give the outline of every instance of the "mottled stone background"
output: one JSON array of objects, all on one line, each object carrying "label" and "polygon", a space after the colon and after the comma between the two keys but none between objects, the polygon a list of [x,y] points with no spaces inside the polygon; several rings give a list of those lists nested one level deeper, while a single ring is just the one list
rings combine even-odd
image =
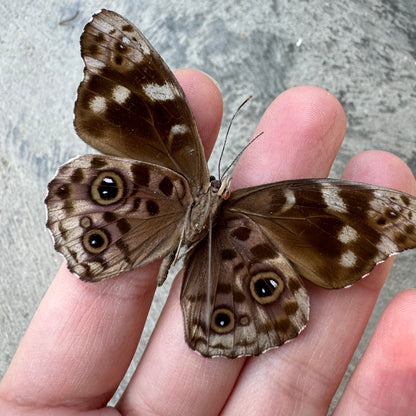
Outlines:
[{"label": "mottled stone background", "polygon": [[[79,52],[79,37],[85,24],[94,12],[104,7],[115,10],[132,20],[147,36],[172,68],[194,67],[212,75],[220,84],[225,104],[224,125],[241,102],[252,93],[255,97],[237,120],[232,130],[227,155],[230,159],[248,140],[264,110],[280,92],[295,85],[312,84],[324,87],[337,97],[344,106],[349,121],[346,138],[332,171],[332,176],[339,176],[348,159],[357,152],[372,148],[390,151],[403,158],[416,174],[416,95],[415,91],[416,65],[416,4],[414,0],[326,1],[315,0],[235,1],[172,1],[160,0],[78,1],[19,0],[0,4],[0,245],[0,376],[4,373],[31,318],[61,262],[61,257],[54,252],[50,237],[45,227],[45,208],[43,203],[48,183],[59,165],[72,157],[89,151],[87,145],[77,138],[72,127],[73,107],[77,87],[82,77],[82,63]],[[415,252],[409,252],[400,256],[381,295],[365,336],[350,366],[351,372],[365,348],[381,312],[396,293],[415,285]],[[157,292],[143,341],[137,355],[137,361],[155,322],[168,290],[167,285]],[[212,157],[214,167],[217,152]]]}]

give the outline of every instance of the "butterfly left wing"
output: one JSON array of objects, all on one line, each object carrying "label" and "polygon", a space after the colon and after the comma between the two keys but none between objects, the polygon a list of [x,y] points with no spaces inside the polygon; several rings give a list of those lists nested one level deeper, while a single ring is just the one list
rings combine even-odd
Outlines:
[{"label": "butterfly left wing", "polygon": [[54,237],[56,250],[65,256],[70,270],[78,275],[82,280],[95,281],[110,277],[148,263],[156,259],[175,252],[180,242],[182,230],[192,198],[188,184],[184,177],[168,169],[138,161],[102,155],[83,155],[68,162],[61,166],[56,176],[48,186],[49,192],[45,201],[48,209],[48,220],[47,225]]},{"label": "butterfly left wing", "polygon": [[327,288],[341,288],[352,284],[368,274],[376,265],[392,255],[404,250],[416,247],[416,198],[399,191],[360,183],[327,179],[304,179],[302,180],[285,181],[234,191],[224,207],[224,212],[244,215],[256,222],[264,235],[272,242],[276,249],[288,259],[300,275],[320,286]]},{"label": "butterfly left wing", "polygon": [[184,93],[172,72],[157,52],[138,29],[130,22],[118,14],[108,10],[102,10],[86,25],[81,38],[81,53],[85,63],[84,78],[79,87],[77,100],[75,106],[75,118],[74,122],[78,135],[86,142],[104,154],[130,158],[164,166],[185,176],[190,183],[194,195],[201,186],[207,187],[209,183],[209,175],[203,149],[194,118]]},{"label": "butterfly left wing", "polygon": [[247,355],[257,355],[271,348],[282,344],[298,335],[307,323],[309,314],[309,299],[301,279],[286,258],[276,251],[258,225],[245,216],[234,214],[223,219],[212,229],[212,243],[210,252],[208,237],[201,241],[186,258],[181,295],[181,304],[184,317],[186,341],[191,348],[208,357],[221,356],[232,358]]}]

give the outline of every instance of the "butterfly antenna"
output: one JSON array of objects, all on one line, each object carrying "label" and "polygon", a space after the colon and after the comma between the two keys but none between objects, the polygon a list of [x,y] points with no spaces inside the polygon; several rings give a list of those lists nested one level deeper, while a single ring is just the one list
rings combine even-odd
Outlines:
[{"label": "butterfly antenna", "polygon": [[234,120],[237,114],[241,109],[248,101],[252,99],[252,95],[250,95],[238,108],[232,117],[229,123],[225,137],[222,148],[218,163],[218,174],[217,178],[221,178],[225,175],[221,176],[221,163],[222,159],[225,149],[226,144],[228,140],[229,133]]},{"label": "butterfly antenna", "polygon": [[222,175],[220,179],[222,180],[225,176],[228,171],[234,166],[241,156],[245,150],[259,138],[265,132],[260,132],[258,135],[253,138],[250,142],[246,144],[243,148],[237,155],[230,164],[225,170]]}]

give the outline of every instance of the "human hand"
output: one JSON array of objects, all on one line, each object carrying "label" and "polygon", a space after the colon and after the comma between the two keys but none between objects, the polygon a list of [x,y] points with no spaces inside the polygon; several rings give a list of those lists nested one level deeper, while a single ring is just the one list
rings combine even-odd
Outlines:
[{"label": "human hand", "polygon": [[[149,265],[115,278],[92,284],[83,283],[70,274],[65,266],[61,268],[36,313],[0,386],[0,415],[130,415],[141,414],[174,415],[285,414],[324,415],[363,332],[391,264],[389,259],[363,280],[348,289],[329,291],[305,282],[311,298],[311,316],[307,329],[292,342],[255,358],[223,359],[205,359],[189,349],[184,340],[182,315],[179,303],[180,277],[175,281],[154,333],[131,381],[116,408],[106,407],[128,367],[138,343],[154,293],[159,263]],[[286,91],[273,102],[263,117],[257,130],[265,133],[244,152],[233,174],[233,188],[294,178],[326,176],[342,141],[346,126],[345,115],[338,101],[326,91],[313,87],[300,87]],[[416,290],[409,290],[396,297],[387,308],[379,323],[370,345],[346,388],[335,414],[411,414],[416,407],[414,392],[416,387]],[[218,133],[222,109],[220,93],[210,79],[195,71],[183,70],[176,74],[188,97],[208,155]],[[345,179],[374,183],[415,193],[416,185],[411,172],[399,158],[384,152],[369,151],[359,154],[350,161],[344,173]]]}]

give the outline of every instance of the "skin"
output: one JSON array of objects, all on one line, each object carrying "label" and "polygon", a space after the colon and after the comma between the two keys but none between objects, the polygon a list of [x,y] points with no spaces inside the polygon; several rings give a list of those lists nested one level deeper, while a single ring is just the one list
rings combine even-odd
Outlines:
[{"label": "skin", "polygon": [[[329,291],[305,282],[311,298],[311,317],[307,328],[292,342],[254,358],[226,359],[204,359],[185,345],[179,298],[181,275],[175,280],[159,321],[136,372],[116,408],[106,407],[128,367],[138,343],[154,292],[159,263],[152,264],[112,279],[93,284],[83,283],[70,274],[65,265],[61,267],[40,305],[0,386],[0,414],[56,416],[83,415],[171,415],[273,415],[321,415],[325,414],[363,332],[391,265],[391,259],[376,267],[369,276],[348,289]],[[327,91],[314,87],[297,87],[282,93],[270,106],[262,118],[255,134],[262,131],[264,135],[244,152],[233,174],[233,188],[293,178],[326,177],[345,135],[346,119],[340,103]],[[410,415],[416,406],[416,290],[407,290],[396,297],[386,308],[368,348],[351,378],[335,411],[335,415]],[[194,70],[180,70],[176,74],[187,95],[199,128],[206,152],[210,153],[219,129],[222,112],[222,98],[212,79]],[[403,161],[391,154],[379,151],[368,151],[356,155],[347,165],[342,178],[392,187],[414,194],[416,190],[415,179]]]}]

